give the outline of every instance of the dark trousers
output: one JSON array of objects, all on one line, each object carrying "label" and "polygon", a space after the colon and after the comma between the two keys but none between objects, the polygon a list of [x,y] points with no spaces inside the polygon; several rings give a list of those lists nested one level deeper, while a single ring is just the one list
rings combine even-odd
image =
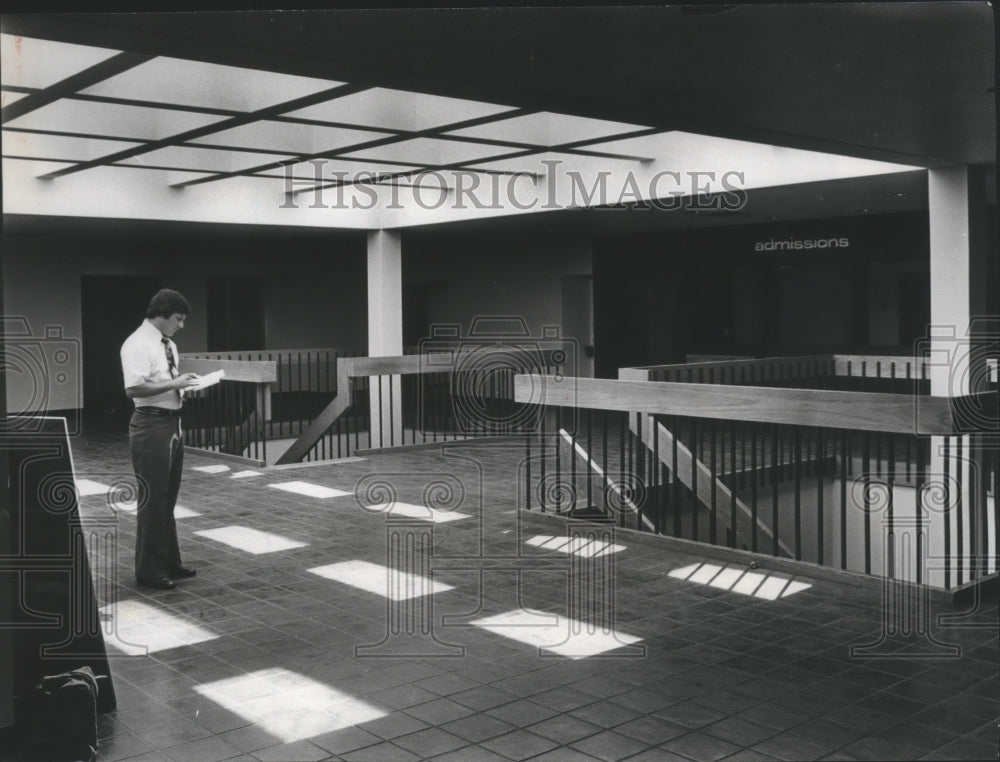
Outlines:
[{"label": "dark trousers", "polygon": [[183,444],[180,417],[161,417],[135,412],[131,418],[129,428],[130,451],[138,485],[137,529],[135,555],[135,571],[137,580],[147,580],[170,575],[182,565],[178,545],[174,509],[180,487],[183,462]]}]

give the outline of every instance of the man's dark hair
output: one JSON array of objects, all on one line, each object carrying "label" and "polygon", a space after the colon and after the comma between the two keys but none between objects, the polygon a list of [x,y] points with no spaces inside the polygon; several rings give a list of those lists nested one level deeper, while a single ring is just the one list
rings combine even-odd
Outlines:
[{"label": "man's dark hair", "polygon": [[174,314],[189,315],[191,311],[190,305],[183,295],[176,291],[169,289],[161,289],[152,298],[146,311],[146,318],[163,317],[167,318]]}]

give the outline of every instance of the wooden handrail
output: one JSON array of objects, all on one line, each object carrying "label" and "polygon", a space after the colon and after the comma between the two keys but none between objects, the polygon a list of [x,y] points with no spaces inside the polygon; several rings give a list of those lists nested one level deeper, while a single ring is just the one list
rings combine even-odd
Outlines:
[{"label": "wooden handrail", "polygon": [[[619,378],[627,378],[634,380],[641,380],[642,371],[646,371],[646,379],[654,372],[674,371],[683,372],[694,370],[737,369],[743,368],[758,367],[765,364],[783,366],[800,365],[804,363],[828,363],[834,359],[834,355],[809,355],[807,356],[789,356],[746,359],[723,360],[689,363],[680,363],[623,368],[619,370]],[[623,377],[623,372],[628,373]]]},{"label": "wooden handrail", "polygon": [[184,353],[181,357],[190,357],[196,359],[228,359],[237,360],[241,357],[256,357],[256,359],[266,360],[269,355],[273,358],[277,356],[305,354],[306,353],[361,354],[365,351],[354,347],[303,347],[297,348],[263,349],[206,351]]},{"label": "wooden handrail", "polygon": [[953,408],[987,409],[994,405],[996,394],[988,393],[953,399],[938,397],[801,389],[666,382],[594,379],[523,374],[514,377],[514,397],[516,402],[558,406],[730,420],[735,420],[894,433],[946,436],[963,432],[955,425]]},{"label": "wooden handrail", "polygon": [[[907,380],[905,373],[908,366],[910,370],[909,380],[922,380],[928,377],[929,358],[916,356],[833,353],[826,355],[785,356],[750,359],[736,359],[629,367],[619,369],[619,380],[649,380],[655,375],[673,372],[684,374],[693,372],[710,373],[714,371],[759,368],[808,368],[817,366],[831,368],[836,377],[860,377],[889,379],[893,377],[892,370],[896,369],[895,380]],[[995,359],[992,364],[992,381],[997,379],[996,363]],[[816,373],[807,373],[804,377],[816,377]]]},{"label": "wooden handrail", "polygon": [[[527,346],[523,348],[504,346],[480,345],[472,343],[457,350],[445,349],[438,352],[399,356],[340,358],[337,366],[343,366],[348,377],[360,377],[384,375],[397,375],[426,374],[477,370],[476,363],[480,361],[488,362],[493,358],[512,358],[530,366],[536,360],[547,366],[564,364],[555,360],[555,354],[563,350]],[[486,364],[486,370],[494,367]]]},{"label": "wooden handrail", "polygon": [[225,370],[224,380],[229,381],[255,383],[271,383],[277,380],[276,362],[270,361],[241,361],[194,358],[181,354],[180,365],[182,372],[190,372],[205,374],[219,370]]},{"label": "wooden handrail", "polygon": [[562,365],[554,361],[563,349],[526,344],[524,348],[469,342],[457,351],[447,350],[422,354],[378,357],[340,357],[337,362],[337,394],[279,459],[278,464],[299,462],[312,448],[329,428],[347,411],[350,405],[350,379],[361,377],[445,373],[464,370],[475,371],[477,361],[488,361],[494,357],[518,357],[517,352],[528,361],[538,359],[550,365]]}]

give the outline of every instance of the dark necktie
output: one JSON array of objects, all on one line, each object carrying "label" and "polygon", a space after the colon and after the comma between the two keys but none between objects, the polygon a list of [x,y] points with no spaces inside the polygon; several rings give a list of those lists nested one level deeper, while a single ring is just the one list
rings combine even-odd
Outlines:
[{"label": "dark necktie", "polygon": [[[161,340],[164,346],[170,374],[172,378],[177,378],[179,374],[174,354],[170,345],[169,339],[164,336]],[[183,390],[177,390],[178,397],[183,400],[184,394]]]},{"label": "dark necktie", "polygon": [[164,337],[161,340],[164,346],[171,378],[175,378],[179,375],[178,372],[174,355],[168,338]]}]

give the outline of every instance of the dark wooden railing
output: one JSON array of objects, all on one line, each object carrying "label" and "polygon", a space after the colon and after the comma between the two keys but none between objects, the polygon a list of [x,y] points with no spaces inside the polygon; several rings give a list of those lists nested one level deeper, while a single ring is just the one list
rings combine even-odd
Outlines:
[{"label": "dark wooden railing", "polygon": [[624,368],[619,371],[619,379],[736,385],[766,386],[914,394],[926,394],[929,390],[929,361],[924,358],[897,356],[833,354],[821,355],[724,360],[677,364]]},{"label": "dark wooden railing", "polygon": [[541,409],[539,429],[526,439],[526,507],[599,517],[628,527],[946,588],[970,582],[996,572],[995,492],[1000,449],[993,447],[993,433],[970,430],[959,414],[962,409],[995,410],[995,393],[987,392],[954,400],[927,396],[699,383],[579,379],[521,374],[515,378],[515,401],[535,401]]},{"label": "dark wooden railing", "polygon": [[200,352],[184,354],[182,358],[222,360],[245,362],[272,362],[275,366],[275,378],[271,388],[271,415],[266,424],[266,436],[268,440],[294,438],[298,436],[337,394],[337,364],[340,358],[363,356],[365,351],[344,347]]},{"label": "dark wooden railing", "polygon": [[265,361],[247,361],[192,358],[182,354],[181,367],[184,371],[202,374],[223,370],[226,374],[220,383],[197,392],[186,392],[184,404],[184,438],[186,447],[221,455],[252,465],[267,465],[267,425],[271,417],[271,387],[277,378],[276,363]]},{"label": "dark wooden railing", "polygon": [[360,450],[393,448],[477,437],[504,435],[526,429],[522,411],[524,406],[514,402],[514,374],[527,372],[558,373],[565,361],[565,351],[538,346],[533,348],[478,345],[463,353],[454,351],[387,357],[362,357],[338,359],[337,395],[313,420],[277,462],[281,464],[321,459],[348,457]]}]

